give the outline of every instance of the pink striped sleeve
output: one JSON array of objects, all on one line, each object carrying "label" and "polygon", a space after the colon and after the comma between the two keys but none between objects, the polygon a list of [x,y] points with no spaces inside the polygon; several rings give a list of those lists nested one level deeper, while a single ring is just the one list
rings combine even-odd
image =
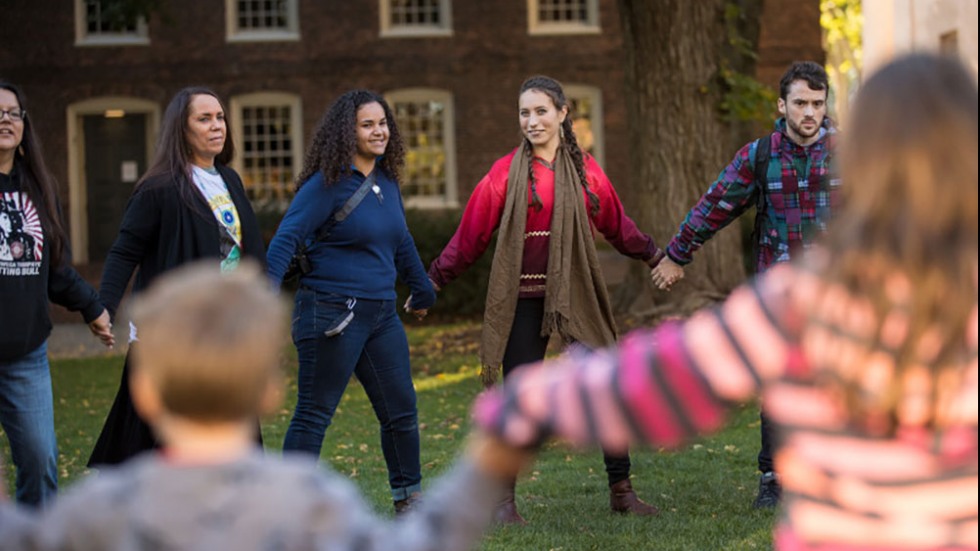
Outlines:
[{"label": "pink striped sleeve", "polygon": [[649,334],[639,333],[628,335],[621,348],[620,386],[625,405],[633,414],[643,432],[643,437],[648,441],[666,445],[679,443],[681,435],[669,409],[665,405],[660,389],[654,381],[652,372],[649,365],[652,358],[652,343],[665,337],[669,331],[674,330],[673,326],[668,325],[655,332]]},{"label": "pink striped sleeve", "polygon": [[712,394],[701,372],[689,363],[685,350],[689,344],[682,339],[683,334],[679,326],[662,346],[661,353],[663,360],[663,377],[666,385],[675,396],[684,398],[679,403],[679,407],[683,409],[684,416],[689,420],[692,429],[700,433],[715,429],[724,422],[725,412],[717,397]]},{"label": "pink striped sleeve", "polygon": [[660,327],[654,332],[641,332],[628,336],[622,347],[621,370],[622,390],[626,407],[633,413],[647,440],[658,445],[677,446],[686,438],[718,426],[724,418],[723,411],[716,398],[710,395],[700,376],[694,372],[685,354],[682,327],[678,324],[671,323]]},{"label": "pink striped sleeve", "polygon": [[[786,362],[790,347],[783,341],[751,289],[741,287],[718,313],[697,315],[685,324],[670,323],[653,330],[636,331],[625,337],[618,349],[594,352],[574,352],[557,359],[522,368],[505,381],[502,398],[493,399],[501,406],[477,411],[478,424],[521,445],[538,442],[553,434],[580,444],[602,444],[610,449],[621,449],[630,441],[642,440],[662,446],[676,446],[695,435],[717,428],[723,422],[726,409],[734,402],[754,397],[761,384],[754,365],[757,361],[769,375],[779,371],[778,364]],[[731,329],[734,321],[746,316],[755,324],[770,323],[758,333]],[[761,335],[764,342],[747,344],[751,337]]]},{"label": "pink striped sleeve", "polygon": [[614,454],[621,454],[627,452],[629,444],[634,438],[628,422],[624,415],[620,400],[616,393],[617,387],[610,383],[610,378],[615,375],[616,364],[612,362],[602,362],[598,365],[594,365],[590,362],[580,368],[585,393],[589,399],[590,410],[593,417],[595,426],[602,428],[596,433],[604,450]]}]

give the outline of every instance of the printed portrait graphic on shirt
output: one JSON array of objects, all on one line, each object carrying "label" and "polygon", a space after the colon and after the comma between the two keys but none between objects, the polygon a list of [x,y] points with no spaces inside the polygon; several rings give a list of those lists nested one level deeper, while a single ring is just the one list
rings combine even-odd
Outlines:
[{"label": "printed portrait graphic on shirt", "polygon": [[36,275],[40,267],[43,251],[43,232],[38,212],[25,192],[6,192],[0,194],[0,275],[9,276]]}]

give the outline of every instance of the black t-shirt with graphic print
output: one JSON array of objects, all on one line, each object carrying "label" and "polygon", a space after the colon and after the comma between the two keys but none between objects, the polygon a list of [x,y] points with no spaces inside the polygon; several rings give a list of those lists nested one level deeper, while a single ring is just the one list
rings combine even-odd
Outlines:
[{"label": "black t-shirt with graphic print", "polygon": [[38,348],[49,336],[51,329],[48,300],[74,311],[80,311],[86,322],[93,320],[102,312],[102,306],[95,290],[80,277],[70,264],[70,254],[65,254],[61,267],[52,270],[40,209],[44,206],[35,204],[25,189],[23,180],[26,176],[16,162],[10,174],[0,173],[0,361],[14,360]]}]

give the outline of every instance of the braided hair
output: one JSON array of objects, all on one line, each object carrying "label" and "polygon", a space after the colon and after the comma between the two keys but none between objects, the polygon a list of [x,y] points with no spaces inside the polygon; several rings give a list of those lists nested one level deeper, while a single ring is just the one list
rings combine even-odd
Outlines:
[{"label": "braided hair", "polygon": [[[598,213],[600,206],[598,197],[589,187],[584,165],[584,156],[573,129],[571,110],[560,126],[561,137],[559,147],[564,148],[570,156],[581,184],[587,195],[592,217]],[[542,75],[536,75],[525,80],[520,89],[520,94],[532,90],[546,94],[552,101],[558,110],[569,106],[561,84],[555,79]],[[531,162],[533,162],[532,145],[528,139],[524,137],[522,146],[526,152],[529,164],[528,171],[530,177],[532,199],[531,204],[536,210],[540,210],[543,206],[536,190],[536,180]]]}]

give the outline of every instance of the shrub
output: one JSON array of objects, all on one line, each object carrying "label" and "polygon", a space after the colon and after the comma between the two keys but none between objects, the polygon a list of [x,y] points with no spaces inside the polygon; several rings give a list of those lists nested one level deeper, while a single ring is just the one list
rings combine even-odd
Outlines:
[{"label": "shrub", "polygon": [[[483,314],[487,285],[495,243],[495,238],[480,259],[469,268],[464,274],[438,293],[437,303],[430,314],[442,318],[474,317]],[[456,231],[462,214],[461,209],[431,210],[407,209],[406,214],[407,222],[424,265],[427,270],[432,261],[436,259]],[[404,297],[408,295],[407,287],[399,283],[399,296]]]}]

